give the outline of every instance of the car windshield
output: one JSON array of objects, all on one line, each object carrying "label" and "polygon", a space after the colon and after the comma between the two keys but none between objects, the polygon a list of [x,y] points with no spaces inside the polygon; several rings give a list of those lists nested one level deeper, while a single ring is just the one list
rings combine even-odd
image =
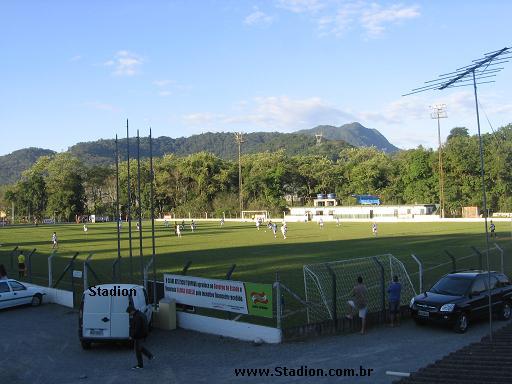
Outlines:
[{"label": "car windshield", "polygon": [[466,294],[473,281],[472,279],[465,278],[449,277],[447,276],[438,281],[430,290],[430,292],[440,294],[457,296],[461,296]]}]

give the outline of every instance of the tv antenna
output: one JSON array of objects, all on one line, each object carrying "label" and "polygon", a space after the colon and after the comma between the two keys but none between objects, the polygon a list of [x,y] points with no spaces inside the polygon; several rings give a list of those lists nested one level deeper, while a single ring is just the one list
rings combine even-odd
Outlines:
[{"label": "tv antenna", "polygon": [[[483,212],[485,228],[487,257],[488,285],[490,287],[489,244],[489,237],[487,220],[488,216],[485,181],[485,176],[483,152],[483,145],[480,126],[479,108],[477,92],[477,85],[492,83],[496,81],[488,79],[496,77],[497,73],[504,69],[501,65],[508,62],[512,53],[512,47],[504,47],[502,49],[484,54],[481,58],[473,60],[471,64],[459,68],[452,72],[439,75],[437,79],[426,81],[424,86],[413,89],[404,96],[432,90],[443,90],[449,88],[469,86],[473,85],[475,104],[479,143],[480,168],[483,205]],[[490,290],[488,290],[489,320],[489,338],[492,343],[492,316],[491,297]]]}]

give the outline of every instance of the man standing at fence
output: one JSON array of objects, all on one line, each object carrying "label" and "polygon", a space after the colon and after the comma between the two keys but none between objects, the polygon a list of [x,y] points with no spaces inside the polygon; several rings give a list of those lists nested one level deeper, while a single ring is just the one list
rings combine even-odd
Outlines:
[{"label": "man standing at fence", "polygon": [[18,256],[18,269],[19,273],[18,274],[18,278],[22,279],[25,275],[26,266],[25,263],[25,257],[23,254],[23,252],[19,252],[21,253]]},{"label": "man standing at fence", "polygon": [[400,327],[400,306],[401,288],[401,284],[398,280],[398,276],[394,274],[393,280],[390,284],[387,291],[388,293],[389,308],[390,310],[391,327],[395,327],[395,319],[396,321],[396,325]]},{"label": "man standing at fence", "polygon": [[357,310],[362,322],[360,334],[362,335],[365,334],[366,323],[367,309],[367,298],[368,292],[366,287],[363,283],[363,278],[360,276],[357,277],[357,283],[351,291],[350,296],[354,299],[347,301],[350,308],[350,314],[345,317],[352,320],[355,313]]}]

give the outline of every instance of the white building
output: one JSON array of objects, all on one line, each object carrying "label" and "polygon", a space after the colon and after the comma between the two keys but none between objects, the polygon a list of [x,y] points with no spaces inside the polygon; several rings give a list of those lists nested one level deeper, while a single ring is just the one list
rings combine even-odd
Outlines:
[{"label": "white building", "polygon": [[317,204],[315,199],[315,206],[311,207],[293,207],[289,208],[290,213],[284,217],[287,222],[296,222],[317,221],[321,218],[324,221],[332,221],[338,219],[347,219],[376,220],[386,220],[413,219],[418,216],[432,215],[436,210],[436,206],[432,204],[398,205],[366,205],[346,206]]}]

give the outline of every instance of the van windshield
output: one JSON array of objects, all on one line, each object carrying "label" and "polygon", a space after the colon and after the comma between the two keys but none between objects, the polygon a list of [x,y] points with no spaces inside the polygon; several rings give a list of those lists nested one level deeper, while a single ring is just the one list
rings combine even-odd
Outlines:
[{"label": "van windshield", "polygon": [[446,276],[437,282],[430,290],[430,292],[439,294],[457,296],[461,296],[465,295],[468,291],[474,279],[452,277]]}]

